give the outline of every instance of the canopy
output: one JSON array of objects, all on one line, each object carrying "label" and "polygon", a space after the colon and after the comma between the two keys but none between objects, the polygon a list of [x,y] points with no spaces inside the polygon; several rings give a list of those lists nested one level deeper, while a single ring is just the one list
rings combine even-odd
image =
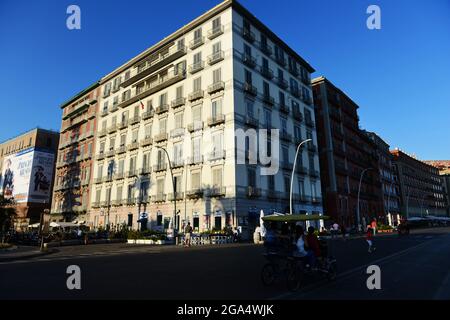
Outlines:
[{"label": "canopy", "polygon": [[50,225],[50,227],[59,227],[63,228],[68,227],[78,227],[79,225],[74,223],[68,222],[51,222]]},{"label": "canopy", "polygon": [[30,228],[39,228],[40,224],[41,223],[37,223],[33,224],[27,226]]},{"label": "canopy", "polygon": [[330,218],[327,216],[315,214],[309,215],[303,215],[296,214],[298,215],[276,215],[266,216],[262,218],[265,221],[286,222],[311,221],[326,220]]}]

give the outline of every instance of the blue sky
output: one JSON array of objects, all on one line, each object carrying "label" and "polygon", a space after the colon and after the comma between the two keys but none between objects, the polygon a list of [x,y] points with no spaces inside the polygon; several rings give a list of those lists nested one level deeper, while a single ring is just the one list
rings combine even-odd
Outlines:
[{"label": "blue sky", "polygon": [[[398,147],[423,159],[450,159],[450,1],[446,0],[395,0],[333,0],[276,0],[276,8],[272,0],[240,0],[243,4],[309,62],[317,71],[315,76],[324,75],[360,105],[361,127],[379,133],[393,148]],[[100,0],[46,0],[36,1],[0,0],[0,89],[1,94],[0,109],[4,117],[0,131],[0,142],[36,126],[59,130],[61,117],[60,104],[101,77],[215,5],[220,0],[182,0],[160,1],[129,0],[124,2]],[[66,9],[71,3],[80,6],[82,15],[82,30],[69,31],[66,27]],[[366,9],[371,3],[381,7],[382,30],[366,29]]]}]

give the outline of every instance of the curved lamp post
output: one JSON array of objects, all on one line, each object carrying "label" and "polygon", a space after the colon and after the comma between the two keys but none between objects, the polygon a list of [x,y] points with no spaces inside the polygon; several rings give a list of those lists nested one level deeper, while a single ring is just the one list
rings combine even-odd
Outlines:
[{"label": "curved lamp post", "polygon": [[360,197],[361,185],[363,177],[366,171],[373,170],[373,168],[369,167],[371,168],[367,168],[362,171],[360,177],[358,190],[357,203],[357,228],[360,224],[360,207],[359,203],[360,201]]},{"label": "curved lamp post", "polygon": [[312,141],[312,139],[308,139],[303,141],[298,145],[295,156],[294,161],[291,177],[290,194],[290,215],[294,214],[293,213],[292,211],[293,201],[292,197],[293,185],[293,181],[295,173],[296,166],[298,154],[302,145],[308,142]]}]

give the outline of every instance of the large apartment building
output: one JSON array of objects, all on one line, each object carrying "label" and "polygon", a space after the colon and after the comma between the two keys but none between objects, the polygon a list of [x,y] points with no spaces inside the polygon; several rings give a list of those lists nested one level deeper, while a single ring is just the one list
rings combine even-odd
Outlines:
[{"label": "large apartment building", "polygon": [[25,133],[1,143],[0,144],[0,193],[3,198],[9,200],[7,205],[13,206],[16,210],[16,215],[13,225],[14,229],[26,229],[28,225],[38,222],[42,213],[50,208],[52,196],[53,181],[59,136],[58,132],[36,128]]},{"label": "large apartment building", "polygon": [[397,171],[400,187],[402,203],[401,211],[404,216],[409,217],[425,217],[426,215],[439,216],[445,216],[447,212],[443,186],[439,174],[438,168],[424,162],[398,149],[390,151],[393,156],[394,167]]},{"label": "large apartment building", "polygon": [[79,93],[61,105],[62,112],[63,110],[60,139],[56,168],[55,183],[52,206],[52,215],[51,220],[58,221],[72,221],[76,219],[80,221],[87,221],[87,213],[90,208],[90,196],[92,188],[91,182],[93,161],[93,157],[95,149],[96,119],[98,111],[99,97],[99,83],[95,83]]},{"label": "large apartment building", "polygon": [[[177,216],[174,227],[180,228],[189,221],[196,230],[221,229],[226,226],[241,226],[244,233],[254,231],[261,209],[267,212],[288,212],[290,180],[297,144],[308,137],[314,141],[303,148],[299,154],[293,190],[295,213],[322,213],[319,163],[310,78],[313,68],[276,35],[235,0],[226,0],[212,9],[102,78],[100,84],[98,123],[94,147],[96,151],[90,199],[89,220],[93,227],[127,225],[136,229],[141,213],[148,213],[151,228],[168,229],[176,205]],[[247,163],[258,154],[261,158],[261,140],[269,150],[280,169],[273,175],[262,174],[263,165]],[[259,129],[279,129],[279,139],[269,134],[269,139],[262,140]],[[246,164],[237,161],[237,154],[241,151],[245,154]],[[258,136],[256,145],[251,134],[256,132]]]},{"label": "large apartment building", "polygon": [[443,188],[445,200],[447,208],[447,216],[450,216],[450,160],[431,160],[429,161],[425,161],[425,163],[429,164],[435,167],[439,170],[439,173]]},{"label": "large apartment building", "polygon": [[382,192],[376,144],[359,128],[359,118],[357,112],[359,106],[348,96],[323,76],[312,80],[312,85],[316,110],[316,120],[318,128],[322,189],[324,197],[325,214],[332,216],[339,223],[348,226],[355,226],[358,219],[357,215],[359,206],[359,222],[364,224],[375,218],[384,222],[385,218],[385,212],[382,199]]}]

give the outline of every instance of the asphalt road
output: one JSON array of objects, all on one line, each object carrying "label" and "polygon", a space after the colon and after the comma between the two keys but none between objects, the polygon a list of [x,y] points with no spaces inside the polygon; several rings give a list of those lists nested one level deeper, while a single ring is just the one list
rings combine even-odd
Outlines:
[{"label": "asphalt road", "polygon": [[[433,229],[414,234],[407,237],[387,236],[375,238],[377,251],[369,255],[364,239],[356,239],[347,241],[335,240],[331,248],[338,260],[339,275],[337,280],[331,283],[317,276],[307,278],[301,291],[294,293],[288,292],[283,280],[271,287],[264,287],[260,280],[260,271],[265,262],[262,254],[264,250],[262,246],[246,244],[194,248],[156,247],[137,247],[124,244],[83,246],[62,248],[59,252],[39,258],[0,263],[0,299],[188,299],[385,299],[450,299],[450,229]],[[78,265],[81,270],[81,290],[68,290],[66,284],[67,277],[66,270],[69,265]],[[366,272],[367,265],[379,265],[381,272],[381,290],[369,290],[365,284],[369,276]]]}]

